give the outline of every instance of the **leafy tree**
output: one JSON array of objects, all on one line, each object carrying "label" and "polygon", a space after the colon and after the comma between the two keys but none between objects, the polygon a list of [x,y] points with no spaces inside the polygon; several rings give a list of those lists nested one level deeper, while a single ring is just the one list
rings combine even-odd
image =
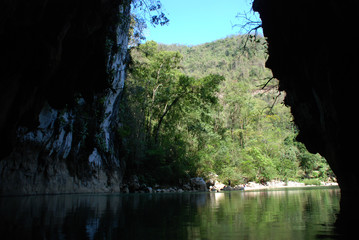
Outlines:
[{"label": "leafy tree", "polygon": [[[144,136],[138,133],[137,136],[142,136],[142,148],[144,159],[138,164],[137,169],[141,166],[171,173],[165,175],[182,175],[187,171],[194,170],[195,161],[190,160],[196,156],[192,149],[193,144],[198,145],[202,144],[201,135],[205,127],[203,123],[212,120],[208,116],[211,107],[218,104],[216,93],[219,88],[219,84],[225,79],[218,75],[210,75],[198,79],[186,76],[179,70],[182,57],[179,52],[159,50],[157,43],[150,41],[131,50],[132,62],[126,85],[125,97],[127,106],[133,106],[128,111],[127,115],[132,115],[132,132],[141,129],[145,132]],[[135,139],[129,138],[130,142],[140,142]],[[193,136],[199,137],[194,141],[190,141]],[[136,116],[130,113],[139,112]],[[136,162],[137,158],[128,161]],[[124,119],[124,124],[128,121]],[[176,174],[172,174],[175,169]],[[185,159],[187,155],[191,156]]]},{"label": "leafy tree", "polygon": [[219,175],[219,179],[224,182],[230,181],[235,184],[250,181],[268,181],[272,179],[293,180],[312,178],[325,180],[333,175],[324,159],[319,155],[310,154],[301,143],[295,141],[297,131],[292,121],[290,110],[282,103],[285,94],[278,91],[276,81],[265,67],[266,53],[265,41],[262,37],[249,42],[247,37],[239,35],[192,47],[180,45],[162,45],[152,41],[147,42],[131,49],[132,62],[129,71],[122,104],[123,124],[118,130],[127,151],[125,157],[129,170],[142,174],[144,179],[150,182],[175,183],[180,179],[195,176],[205,177],[214,173]]}]

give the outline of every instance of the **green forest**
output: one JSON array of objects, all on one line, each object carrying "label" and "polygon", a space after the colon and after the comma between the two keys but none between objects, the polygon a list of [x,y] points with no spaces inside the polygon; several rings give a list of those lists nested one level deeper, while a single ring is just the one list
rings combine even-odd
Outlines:
[{"label": "green forest", "polygon": [[191,177],[199,176],[205,179],[214,174],[218,175],[219,180],[225,183],[229,180],[234,184],[241,184],[250,181],[262,182],[272,180],[325,181],[334,176],[324,158],[317,154],[310,154],[303,144],[296,141],[297,130],[292,120],[290,109],[282,103],[286,93],[277,91],[278,82],[265,67],[266,56],[266,43],[264,38],[247,35],[236,35],[209,43],[195,46],[173,45],[162,45],[151,40],[130,49],[131,58],[121,104],[121,126],[118,130],[124,160],[129,175],[135,174],[144,182],[150,184],[178,184]]}]

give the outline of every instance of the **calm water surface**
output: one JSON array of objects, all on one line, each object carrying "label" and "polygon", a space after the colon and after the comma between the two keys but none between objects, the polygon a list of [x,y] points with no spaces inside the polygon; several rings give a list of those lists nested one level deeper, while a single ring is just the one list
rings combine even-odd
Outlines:
[{"label": "calm water surface", "polygon": [[1,239],[171,239],[296,239],[332,239],[333,224],[339,211],[340,190],[336,188],[306,188],[251,192],[200,193],[134,194],[125,194],[62,195],[48,196],[6,197],[0,198],[0,223]]}]

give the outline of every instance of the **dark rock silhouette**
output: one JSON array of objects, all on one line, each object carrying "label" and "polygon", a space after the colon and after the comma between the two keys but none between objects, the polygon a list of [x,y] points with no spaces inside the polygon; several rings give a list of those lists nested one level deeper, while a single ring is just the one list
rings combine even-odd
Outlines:
[{"label": "dark rock silhouette", "polygon": [[46,193],[100,191],[111,191],[119,189],[124,167],[120,159],[120,149],[115,137],[119,122],[118,106],[125,77],[125,73],[130,15],[130,0],[59,0],[50,1],[40,0],[31,1],[18,0],[14,1],[1,1],[0,6],[0,53],[0,137],[0,194]]},{"label": "dark rock silhouette", "polygon": [[344,216],[359,212],[357,201],[359,194],[359,176],[357,172],[357,136],[359,132],[355,111],[358,102],[356,85],[358,81],[358,46],[353,39],[357,26],[358,2],[352,1],[291,1],[254,0],[253,9],[260,13],[264,34],[268,41],[269,58],[266,65],[280,81],[280,89],[287,92],[285,103],[290,106],[295,121],[300,131],[297,139],[304,143],[309,151],[314,153],[318,152],[325,157],[336,175],[341,189],[341,214]]}]

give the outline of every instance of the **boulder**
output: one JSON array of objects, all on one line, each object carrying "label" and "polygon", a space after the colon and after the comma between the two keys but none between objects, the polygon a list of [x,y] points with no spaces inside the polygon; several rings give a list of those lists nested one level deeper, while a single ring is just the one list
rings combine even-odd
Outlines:
[{"label": "boulder", "polygon": [[152,191],[154,190],[150,187],[146,187],[145,190],[145,192],[150,193],[154,192]]},{"label": "boulder", "polygon": [[129,193],[130,192],[127,184],[123,185],[121,188],[121,192],[124,193]]},{"label": "boulder", "polygon": [[231,191],[234,189],[230,186],[226,186],[222,189],[220,190],[224,191]]},{"label": "boulder", "polygon": [[129,186],[129,190],[132,192],[134,192],[140,189],[141,185],[139,183],[138,177],[136,175],[132,175],[130,179],[128,184]]},{"label": "boulder", "polygon": [[216,181],[214,187],[219,190],[223,189],[225,186],[223,183]]},{"label": "boulder", "polygon": [[184,183],[183,188],[185,191],[190,191],[191,189],[191,188],[190,184],[185,184]]},{"label": "boulder", "polygon": [[244,190],[244,187],[240,185],[235,185],[237,186],[233,187],[233,190]]},{"label": "boulder", "polygon": [[207,179],[206,184],[208,189],[210,186],[214,186],[217,181],[218,177],[218,175],[213,173],[210,173],[207,177]]},{"label": "boulder", "polygon": [[191,178],[190,181],[192,188],[195,190],[203,191],[207,191],[207,189],[206,182],[202,179],[204,178],[198,177],[194,178]]}]

